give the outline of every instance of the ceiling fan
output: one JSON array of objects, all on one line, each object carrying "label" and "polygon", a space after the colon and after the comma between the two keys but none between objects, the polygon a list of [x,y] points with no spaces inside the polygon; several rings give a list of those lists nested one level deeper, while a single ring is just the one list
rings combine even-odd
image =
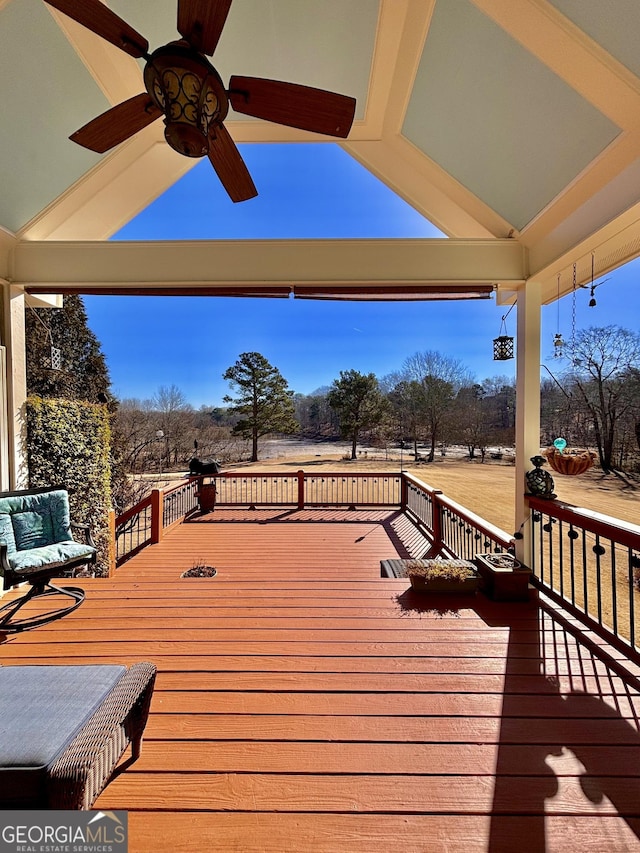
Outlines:
[{"label": "ceiling fan", "polygon": [[182,38],[160,47],[150,54],[147,40],[99,0],[44,0],[50,5],[132,56],[146,60],[143,76],[146,91],[111,108],[71,135],[70,140],[101,154],[132,136],[164,114],[166,142],[178,152],[189,157],[207,156],[231,199],[236,203],[257,196],[257,191],[240,153],[223,123],[231,103],[234,111],[276,123],[345,139],[352,125],[356,103],[354,98],[307,86],[255,77],[231,76],[227,91],[216,70],[206,57],[214,53],[233,0],[178,0],[177,29]]}]

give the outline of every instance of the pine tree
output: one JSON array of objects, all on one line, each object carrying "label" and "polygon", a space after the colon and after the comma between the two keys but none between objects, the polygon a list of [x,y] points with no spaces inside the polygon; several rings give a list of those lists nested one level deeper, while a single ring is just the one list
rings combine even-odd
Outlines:
[{"label": "pine tree", "polygon": [[365,375],[355,370],[340,371],[340,378],[334,381],[327,398],[330,405],[338,415],[342,436],[351,440],[351,459],[357,459],[356,453],[358,438],[362,431],[378,426],[382,421],[386,408],[385,401],[381,394],[377,379],[373,373]]},{"label": "pine tree", "polygon": [[224,401],[231,404],[230,411],[242,416],[232,431],[252,441],[252,452],[251,461],[258,461],[258,438],[273,432],[291,433],[298,431],[298,424],[294,415],[293,391],[288,389],[287,383],[277,368],[271,365],[265,357],[256,352],[248,352],[240,355],[235,364],[227,369],[223,376],[238,393],[238,397],[225,396]]}]

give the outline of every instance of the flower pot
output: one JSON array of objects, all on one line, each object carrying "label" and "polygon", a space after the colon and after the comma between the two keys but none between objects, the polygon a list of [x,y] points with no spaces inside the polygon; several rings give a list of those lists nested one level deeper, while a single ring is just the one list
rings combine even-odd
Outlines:
[{"label": "flower pot", "polygon": [[558,473],[568,475],[578,475],[583,473],[593,466],[597,455],[594,452],[585,450],[566,450],[561,453],[554,447],[549,447],[544,453],[551,467]]},{"label": "flower pot", "polygon": [[213,511],[215,507],[217,489],[215,481],[214,482],[205,484],[201,483],[198,491],[196,494],[198,501],[200,511],[204,513]]},{"label": "flower pot", "polygon": [[203,578],[216,577],[217,571],[214,567],[202,565],[198,565],[187,570],[180,575],[181,578]]},{"label": "flower pot", "polygon": [[500,601],[524,601],[529,599],[529,583],[531,571],[508,553],[476,555],[475,562],[479,576],[481,590],[491,598]]}]

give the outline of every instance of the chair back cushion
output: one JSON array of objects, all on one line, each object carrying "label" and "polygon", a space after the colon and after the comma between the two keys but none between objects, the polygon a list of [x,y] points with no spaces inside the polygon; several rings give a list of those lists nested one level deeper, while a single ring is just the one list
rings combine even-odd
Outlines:
[{"label": "chair back cushion", "polygon": [[37,494],[24,494],[0,496],[0,542],[7,545],[7,553],[10,558],[16,552],[72,540],[68,494],[66,490],[54,490]]}]

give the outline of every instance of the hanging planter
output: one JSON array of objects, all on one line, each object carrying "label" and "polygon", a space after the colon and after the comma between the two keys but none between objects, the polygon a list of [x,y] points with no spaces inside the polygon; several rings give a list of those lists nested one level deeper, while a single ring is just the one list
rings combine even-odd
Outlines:
[{"label": "hanging planter", "polygon": [[597,457],[596,453],[583,449],[572,449],[560,451],[554,446],[548,448],[544,451],[544,455],[553,469],[558,473],[566,475],[577,475],[582,474],[592,467]]}]

